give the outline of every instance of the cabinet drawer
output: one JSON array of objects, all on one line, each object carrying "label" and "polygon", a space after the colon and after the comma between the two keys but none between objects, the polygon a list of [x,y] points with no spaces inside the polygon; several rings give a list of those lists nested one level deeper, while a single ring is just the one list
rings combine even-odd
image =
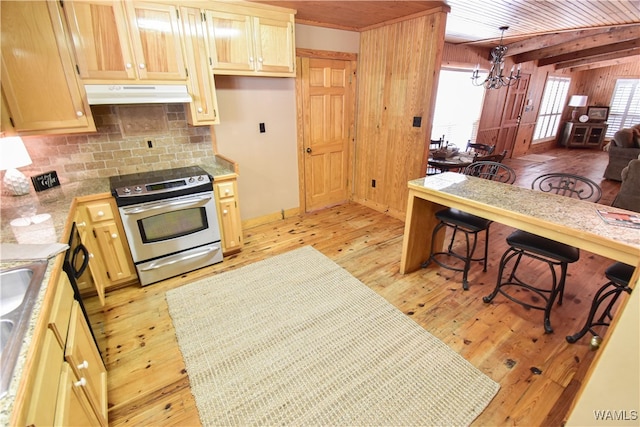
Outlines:
[{"label": "cabinet drawer", "polygon": [[49,320],[49,327],[54,334],[61,348],[64,348],[65,346],[73,302],[74,301],[72,288],[68,278],[64,272],[61,272],[51,310],[51,314]]},{"label": "cabinet drawer", "polygon": [[230,197],[235,196],[234,187],[234,183],[232,182],[226,182],[224,183],[220,183],[216,184],[217,193],[217,197],[220,198]]},{"label": "cabinet drawer", "polygon": [[113,220],[114,216],[109,203],[97,203],[95,204],[87,205],[87,210],[92,222],[96,222],[108,220]]}]

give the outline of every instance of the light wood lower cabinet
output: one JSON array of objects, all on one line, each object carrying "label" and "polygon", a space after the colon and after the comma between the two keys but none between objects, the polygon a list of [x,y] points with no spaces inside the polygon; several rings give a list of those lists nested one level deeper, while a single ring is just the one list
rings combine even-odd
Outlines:
[{"label": "light wood lower cabinet", "polygon": [[[100,299],[104,304],[104,294],[106,290],[125,283],[135,281],[137,276],[114,198],[108,196],[78,201],[76,212],[76,225],[80,233],[82,242],[90,252],[90,259],[89,264],[95,284],[94,285]],[[80,288],[81,292],[89,289]]]},{"label": "light wood lower cabinet", "polygon": [[222,247],[224,255],[242,250],[242,228],[237,193],[237,183],[235,178],[227,180],[215,181],[214,184],[215,195],[217,200],[218,216],[221,232]]},{"label": "light wood lower cabinet", "polygon": [[[107,426],[107,373],[78,302],[74,300],[69,281],[65,274],[61,272],[57,281],[56,293],[47,328],[41,346],[37,349],[39,356],[35,364],[35,378],[26,408],[25,424],[36,426],[65,425],[78,425]],[[59,339],[60,334],[64,335],[63,343]]]}]

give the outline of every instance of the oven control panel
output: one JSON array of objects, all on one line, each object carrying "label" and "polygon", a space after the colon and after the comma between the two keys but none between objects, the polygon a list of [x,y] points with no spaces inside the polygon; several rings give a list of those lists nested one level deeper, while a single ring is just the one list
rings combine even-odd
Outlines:
[{"label": "oven control panel", "polygon": [[136,183],[113,189],[118,197],[131,197],[172,192],[178,190],[184,190],[192,188],[196,188],[205,184],[211,183],[210,175],[201,175],[149,183]]},{"label": "oven control panel", "polygon": [[118,206],[124,206],[158,200],[210,191],[213,191],[213,177],[199,166],[188,166],[179,168],[148,171],[109,177],[109,181],[112,193]]}]

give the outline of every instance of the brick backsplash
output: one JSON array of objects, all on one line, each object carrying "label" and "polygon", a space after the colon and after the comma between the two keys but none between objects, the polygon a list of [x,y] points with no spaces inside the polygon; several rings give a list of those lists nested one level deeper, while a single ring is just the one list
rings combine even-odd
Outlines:
[{"label": "brick backsplash", "polygon": [[[185,108],[182,104],[162,104],[166,118],[166,130],[159,131],[150,131],[148,135],[136,136],[125,136],[122,132],[122,122],[117,106],[91,106],[97,133],[41,136],[24,136],[23,140],[34,164],[19,169],[28,176],[56,170],[61,183],[132,173],[173,168],[191,165],[215,162],[210,126],[191,126],[187,124]],[[139,119],[144,119],[144,106],[140,106],[143,116]],[[152,141],[152,148],[148,148],[148,140]]]}]

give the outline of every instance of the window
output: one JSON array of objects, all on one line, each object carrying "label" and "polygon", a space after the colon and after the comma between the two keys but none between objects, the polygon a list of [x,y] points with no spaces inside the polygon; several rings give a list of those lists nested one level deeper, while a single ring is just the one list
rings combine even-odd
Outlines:
[{"label": "window", "polygon": [[555,137],[560,123],[560,120],[567,96],[570,83],[570,78],[562,77],[549,76],[546,82],[535,129],[533,139],[533,143],[538,143],[545,139]]},{"label": "window", "polygon": [[473,86],[470,82],[470,70],[461,70],[441,69],[440,74],[432,130],[431,139],[440,139],[444,134],[445,140],[464,150],[468,140],[475,140],[476,134],[484,97],[485,88]]},{"label": "window", "polygon": [[610,105],[609,115],[607,120],[608,126],[606,137],[613,137],[616,132],[623,128],[628,128],[636,124],[640,123],[640,79],[617,79]]}]

